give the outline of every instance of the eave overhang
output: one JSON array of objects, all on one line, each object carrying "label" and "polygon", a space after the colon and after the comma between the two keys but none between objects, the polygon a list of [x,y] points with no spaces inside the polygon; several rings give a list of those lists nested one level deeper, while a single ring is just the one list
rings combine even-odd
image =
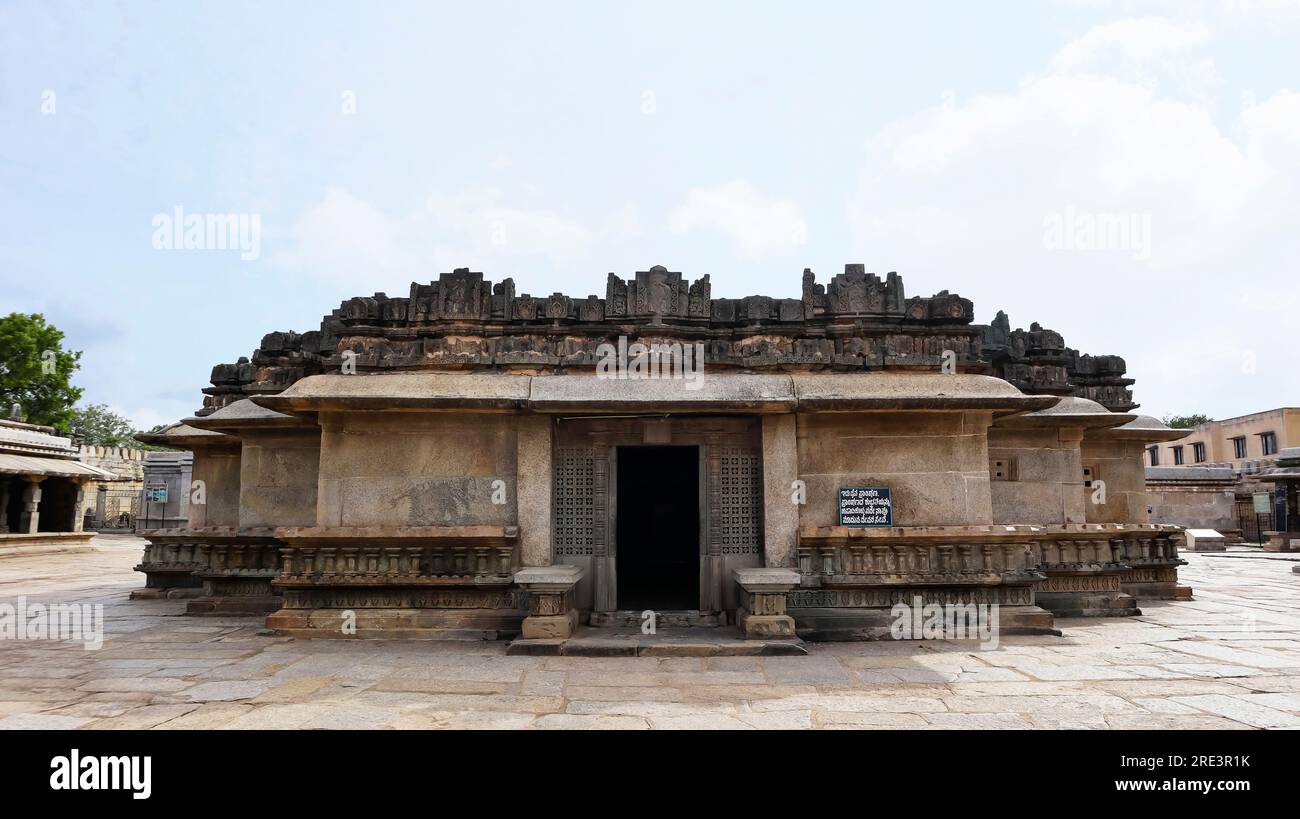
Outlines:
[{"label": "eave overhang", "polygon": [[1055,396],[1026,396],[1006,381],[984,375],[896,372],[803,374],[705,373],[691,379],[677,378],[616,379],[585,375],[530,375],[446,372],[422,372],[372,375],[314,375],[300,380],[279,394],[256,396],[246,400],[277,413],[307,414],[328,411],[428,411],[432,410],[511,411],[557,414],[660,413],[788,413],[797,411],[988,410],[999,416],[1043,410],[1062,400]]}]

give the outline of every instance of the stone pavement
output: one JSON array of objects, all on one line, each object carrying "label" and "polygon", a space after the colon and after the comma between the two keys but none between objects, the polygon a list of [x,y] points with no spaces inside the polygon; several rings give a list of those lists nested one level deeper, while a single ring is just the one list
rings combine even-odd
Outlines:
[{"label": "stone pavement", "polygon": [[1004,637],[996,650],[981,651],[971,642],[811,644],[809,657],[613,658],[506,656],[504,643],[440,643],[405,641],[294,640],[267,634],[256,619],[184,617],[184,601],[128,601],[128,592],[143,582],[133,570],[143,541],[123,536],[100,536],[94,552],[0,559],[0,601],[103,603],[108,635],[99,651],[72,642],[0,640],[0,728],[635,728],[1300,728],[1300,578],[1287,560],[1193,553],[1180,577],[1197,591],[1194,602],[1144,604],[1142,618],[1061,620],[1062,637]]}]

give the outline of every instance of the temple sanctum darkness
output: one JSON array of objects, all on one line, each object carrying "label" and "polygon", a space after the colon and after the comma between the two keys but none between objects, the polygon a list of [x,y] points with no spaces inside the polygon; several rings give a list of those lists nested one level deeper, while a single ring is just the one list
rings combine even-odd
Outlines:
[{"label": "temple sanctum darkness", "polygon": [[898,273],[880,277],[852,264],[822,284],[805,269],[800,298],[712,298],[709,282],[655,266],[628,279],[609,273],[603,296],[531,296],[462,268],[393,298],[382,293],[346,300],[312,332],[270,332],[250,357],[215,367],[198,413],[142,440],[194,452],[189,525],[148,531],[139,597],[189,597],[188,612],[265,616],[268,628],[299,637],[396,637],[510,639],[512,652],[561,653],[577,635],[641,627],[651,611],[660,628],[720,629],[779,653],[802,640],[888,639],[894,604],[998,605],[1003,633],[1054,633],[1054,617],[1135,615],[1143,599],[1189,599],[1191,590],[1178,584],[1180,527],[1149,524],[1143,458],[1146,446],[1187,435],[1137,413],[1122,357],[1081,354],[1039,324],[1015,331],[1001,312],[990,325],[975,325],[973,303],[953,293],[908,298]]}]

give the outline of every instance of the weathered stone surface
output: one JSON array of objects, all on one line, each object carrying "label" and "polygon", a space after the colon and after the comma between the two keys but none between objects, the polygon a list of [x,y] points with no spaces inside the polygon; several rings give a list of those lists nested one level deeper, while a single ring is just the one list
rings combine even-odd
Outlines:
[{"label": "weathered stone surface", "polygon": [[[270,333],[250,358],[213,368],[203,413],[210,413],[247,396],[277,394],[306,376],[338,371],[346,359],[359,371],[539,367],[554,371],[594,367],[597,346],[620,336],[703,344],[710,365],[723,368],[938,369],[948,351],[960,371],[995,374],[1030,392],[1088,397],[1119,411],[1132,407],[1122,358],[1082,356],[1064,346],[1058,335],[1034,325],[1030,331],[1011,331],[1003,313],[988,327],[973,324],[973,303],[945,290],[930,298],[905,298],[901,276],[890,272],[884,280],[859,265],[848,265],[823,286],[809,269],[803,272],[802,299],[769,298],[713,299],[708,275],[690,284],[681,274],[657,265],[628,281],[609,273],[605,298],[517,295],[511,278],[492,286],[480,273],[460,268],[427,285],[412,283],[408,297],[382,295],[349,299],[322,320],[319,331]],[[498,397],[506,404],[520,396],[504,394]]]}]

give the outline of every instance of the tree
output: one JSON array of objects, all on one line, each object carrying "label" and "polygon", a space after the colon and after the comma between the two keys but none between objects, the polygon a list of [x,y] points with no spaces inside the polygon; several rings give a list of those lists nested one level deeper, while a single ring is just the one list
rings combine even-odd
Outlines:
[{"label": "tree", "polygon": [[1191,414],[1189,415],[1171,415],[1165,416],[1162,420],[1168,427],[1179,429],[1187,429],[1215,420],[1204,414]]},{"label": "tree", "polygon": [[12,313],[0,319],[0,415],[8,417],[12,405],[18,403],[27,422],[68,429],[76,402],[80,399],[83,391],[71,385],[71,377],[78,368],[82,352],[63,349],[64,334],[53,325],[47,324],[43,315]]},{"label": "tree", "polygon": [[[152,444],[146,444],[133,437],[127,445],[134,448],[147,451],[162,451],[164,452],[179,451],[174,448]],[[153,434],[158,433],[167,428],[168,424],[159,424],[146,431],[138,430],[134,433],[135,435],[146,434]]]},{"label": "tree", "polygon": [[122,446],[133,446],[137,444],[132,437],[135,431],[129,420],[113,412],[105,404],[91,404],[86,407],[73,409],[69,430],[72,435],[88,445],[113,447]]}]

